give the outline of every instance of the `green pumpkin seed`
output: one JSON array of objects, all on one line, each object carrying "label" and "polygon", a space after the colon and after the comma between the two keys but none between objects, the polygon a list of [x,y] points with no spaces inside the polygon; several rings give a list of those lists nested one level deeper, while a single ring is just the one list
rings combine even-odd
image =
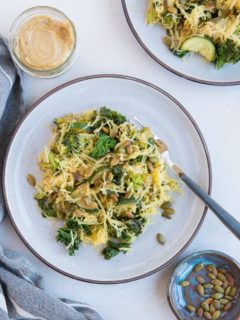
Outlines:
[{"label": "green pumpkin seed", "polygon": [[223,282],[226,280],[225,276],[221,273],[218,272],[217,274],[217,278]]},{"label": "green pumpkin seed", "polygon": [[230,302],[224,306],[224,311],[229,311],[232,307],[232,302]]},{"label": "green pumpkin seed", "polygon": [[230,302],[226,299],[220,299],[219,302],[223,305],[225,305],[229,303]]},{"label": "green pumpkin seed", "polygon": [[201,269],[202,271],[203,265],[204,264],[197,264],[194,268],[194,269],[195,272],[199,272]]},{"label": "green pumpkin seed", "polygon": [[230,301],[234,300],[233,299],[233,297],[226,295],[225,294],[224,298]]},{"label": "green pumpkin seed", "polygon": [[208,304],[209,305],[212,303],[213,299],[211,298],[207,298],[204,302]]},{"label": "green pumpkin seed", "polygon": [[171,215],[175,213],[175,209],[171,208],[165,208],[164,211],[165,214]]},{"label": "green pumpkin seed", "polygon": [[221,314],[222,313],[218,310],[214,312],[211,319],[214,320],[220,319],[219,318]]},{"label": "green pumpkin seed", "polygon": [[214,285],[210,283],[207,283],[202,286],[207,289],[211,289],[215,286]]},{"label": "green pumpkin seed", "polygon": [[217,285],[214,287],[214,288],[216,292],[224,293],[224,289],[221,287]]},{"label": "green pumpkin seed", "polygon": [[229,285],[228,280],[225,280],[223,283],[223,288],[226,289]]},{"label": "green pumpkin seed", "polygon": [[202,285],[200,284],[199,283],[196,287],[196,289],[197,293],[201,296],[204,296],[204,289]]},{"label": "green pumpkin seed", "polygon": [[209,306],[206,302],[202,302],[202,304],[201,305],[204,311],[209,312]]},{"label": "green pumpkin seed", "polygon": [[211,272],[212,270],[212,265],[207,265],[206,268],[207,271]]},{"label": "green pumpkin seed", "polygon": [[233,287],[230,292],[230,296],[233,297],[235,297],[237,293],[237,288],[235,287]]},{"label": "green pumpkin seed", "polygon": [[217,268],[213,265],[211,267],[211,271],[216,277],[218,273],[218,272]]},{"label": "green pumpkin seed", "polygon": [[229,273],[227,273],[225,274],[225,278],[226,278],[228,282],[230,287],[233,287],[234,285],[234,280],[233,276]]},{"label": "green pumpkin seed", "polygon": [[223,268],[218,268],[218,271],[224,274],[228,271],[227,270]]},{"label": "green pumpkin seed", "polygon": [[196,308],[194,306],[190,305],[186,305],[186,308],[189,312],[194,313],[196,312]]},{"label": "green pumpkin seed", "polygon": [[210,320],[212,319],[211,314],[208,312],[204,312],[204,315],[205,319]]},{"label": "green pumpkin seed", "polygon": [[30,185],[34,187],[36,185],[36,181],[35,177],[31,174],[28,174],[27,177],[27,181],[29,184]]},{"label": "green pumpkin seed", "polygon": [[180,284],[182,287],[186,287],[190,285],[190,282],[188,281],[184,281],[180,282]]},{"label": "green pumpkin seed", "polygon": [[225,295],[227,295],[227,297],[230,293],[232,288],[230,286],[226,288],[225,291]]},{"label": "green pumpkin seed", "polygon": [[164,245],[166,241],[164,236],[160,233],[158,233],[157,236],[157,241],[162,245]]},{"label": "green pumpkin seed", "polygon": [[221,307],[221,305],[219,301],[215,300],[213,302],[215,308],[219,310]]},{"label": "green pumpkin seed", "polygon": [[161,207],[159,208],[164,209],[171,207],[172,203],[169,201],[165,201],[161,206]]},{"label": "green pumpkin seed", "polygon": [[212,315],[216,310],[216,308],[215,308],[213,303],[211,303],[210,308],[209,310]]},{"label": "green pumpkin seed", "polygon": [[197,277],[196,275],[196,279],[200,284],[204,284],[205,282],[206,281],[202,278],[204,277],[202,277],[198,275]]},{"label": "green pumpkin seed", "polygon": [[223,294],[221,293],[215,293],[212,295],[213,299],[214,299],[218,300],[222,298],[223,296]]},{"label": "green pumpkin seed", "polygon": [[165,214],[165,210],[161,215],[163,217],[167,218],[168,219],[172,219],[171,215],[170,215],[166,213]]},{"label": "green pumpkin seed", "polygon": [[208,275],[209,278],[213,280],[217,279],[216,278],[216,277],[213,273],[209,272]]},{"label": "green pumpkin seed", "polygon": [[211,282],[216,286],[222,286],[223,284],[223,282],[218,279],[216,279]]},{"label": "green pumpkin seed", "polygon": [[200,318],[204,317],[203,316],[203,312],[204,312],[203,308],[199,307],[197,310],[197,316]]}]

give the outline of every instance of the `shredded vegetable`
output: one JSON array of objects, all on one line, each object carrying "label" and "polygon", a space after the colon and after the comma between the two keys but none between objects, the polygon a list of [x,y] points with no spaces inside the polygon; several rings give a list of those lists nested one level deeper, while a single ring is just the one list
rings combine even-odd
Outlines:
[{"label": "shredded vegetable", "polygon": [[126,120],[124,116],[103,106],[98,110],[93,110],[80,114],[70,114],[54,120],[52,139],[41,154],[39,160],[39,164],[42,174],[42,178],[36,186],[37,190],[35,198],[44,217],[63,221],[63,226],[57,230],[56,240],[63,243],[68,250],[72,256],[82,243],[104,246],[103,253],[105,258],[109,259],[121,252],[126,253],[135,239],[142,233],[151,215],[155,214],[160,207],[170,209],[172,192],[179,191],[179,184],[168,176],[166,166],[162,159],[150,129],[144,128],[140,130]]}]

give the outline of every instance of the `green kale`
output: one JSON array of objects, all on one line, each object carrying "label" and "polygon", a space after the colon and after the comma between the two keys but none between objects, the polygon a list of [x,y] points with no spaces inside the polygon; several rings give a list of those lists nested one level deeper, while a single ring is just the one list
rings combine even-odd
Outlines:
[{"label": "green kale", "polygon": [[234,64],[240,61],[240,47],[233,41],[229,39],[224,43],[216,45],[216,52],[215,65],[217,69],[219,69],[223,67],[225,63],[230,63]]},{"label": "green kale", "polygon": [[148,221],[144,218],[136,218],[134,219],[128,220],[126,224],[128,228],[128,231],[135,234],[137,236],[141,234],[147,222]]},{"label": "green kale", "polygon": [[115,111],[113,111],[105,107],[101,107],[100,110],[100,116],[106,119],[112,120],[116,125],[119,125],[125,122],[126,122],[126,117]]},{"label": "green kale", "polygon": [[134,159],[130,159],[128,163],[130,164],[128,165],[133,165],[142,161],[143,160],[143,156],[141,155],[139,156],[138,157]]},{"label": "green kale", "polygon": [[120,185],[121,183],[122,173],[123,175],[122,167],[120,166],[117,166],[113,167],[112,171],[113,175],[113,180],[111,181],[117,185]]},{"label": "green kale", "polygon": [[103,133],[100,133],[99,136],[98,140],[95,145],[93,149],[90,154],[91,157],[95,159],[98,159],[102,157],[107,153],[113,150],[117,142],[115,139],[111,138],[107,135]]},{"label": "green kale", "polygon": [[115,256],[122,252],[122,253],[126,253],[127,250],[130,246],[130,244],[125,242],[122,242],[108,241],[107,245],[103,251],[104,258],[107,260],[109,260]]},{"label": "green kale", "polygon": [[91,126],[87,126],[87,122],[73,122],[72,124],[71,122],[70,129],[70,130],[79,129],[80,129],[84,130],[88,132],[91,132],[95,129]]},{"label": "green kale", "polygon": [[77,232],[71,229],[65,227],[57,229],[57,233],[56,240],[59,242],[63,243],[67,248],[69,252],[70,257],[71,256],[75,254],[75,251],[79,249],[79,246],[81,242],[80,238],[78,236]]},{"label": "green kale", "polygon": [[68,219],[66,223],[66,227],[73,230],[78,231],[78,230],[82,230],[85,235],[88,236],[92,234],[90,227],[88,225],[79,223],[77,218],[75,217],[71,217],[73,218]]},{"label": "green kale", "polygon": [[64,135],[63,142],[62,142],[65,147],[66,145],[67,151],[72,153],[75,152],[79,152],[80,148],[80,144],[79,135],[78,133],[69,131]]},{"label": "green kale", "polygon": [[40,199],[36,199],[37,202],[39,207],[41,208],[42,214],[42,215],[44,218],[49,217],[57,217],[57,214],[53,208],[53,204],[50,202],[49,202],[47,197],[44,197]]}]

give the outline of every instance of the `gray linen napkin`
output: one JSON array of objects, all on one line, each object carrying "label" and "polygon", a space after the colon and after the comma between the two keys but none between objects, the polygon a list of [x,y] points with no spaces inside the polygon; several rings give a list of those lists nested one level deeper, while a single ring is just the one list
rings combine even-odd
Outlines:
[{"label": "gray linen napkin", "polygon": [[[19,254],[15,252],[4,250],[0,247],[0,320],[28,320],[32,319],[39,320],[102,320],[102,317],[93,309],[85,304],[65,299],[60,300],[49,295],[41,289],[41,277],[34,269],[30,262]],[[8,48],[6,40],[0,36],[0,223],[3,218],[5,212],[2,191],[2,172],[4,159],[8,143],[13,132],[19,120],[26,110],[23,103],[21,81],[21,74],[16,68],[12,61]]]},{"label": "gray linen napkin", "polygon": [[[17,123],[23,114],[25,110],[22,97],[22,92],[20,75],[12,61],[8,48],[6,40],[0,36],[0,182],[2,181],[2,172],[4,159],[8,143],[11,136]],[[4,210],[4,205],[2,191],[2,183],[0,183],[0,223],[3,219],[5,208]]]},{"label": "gray linen napkin", "polygon": [[8,250],[3,250],[0,246],[0,320],[21,320],[25,319],[28,320],[32,319],[39,320],[104,320],[96,311],[86,304],[80,303],[75,301],[64,299],[60,300],[54,297],[49,295],[41,289],[41,277],[34,269],[30,262],[18,253]]}]

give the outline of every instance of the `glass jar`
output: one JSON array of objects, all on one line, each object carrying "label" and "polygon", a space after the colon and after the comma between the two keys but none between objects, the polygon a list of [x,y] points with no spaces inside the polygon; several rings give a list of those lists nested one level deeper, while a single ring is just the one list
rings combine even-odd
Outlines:
[{"label": "glass jar", "polygon": [[[10,49],[12,57],[16,64],[25,72],[32,76],[42,78],[46,78],[55,77],[65,72],[72,65],[76,58],[78,49],[77,33],[73,23],[66,15],[59,10],[52,7],[44,6],[38,6],[29,9],[25,11],[17,17],[12,26],[10,32]],[[47,17],[54,21],[61,22],[70,27],[73,35],[73,45],[68,56],[67,56],[65,60],[58,65],[51,68],[43,69],[35,68],[26,64],[20,57],[18,45],[18,39],[19,33],[26,23],[32,18],[39,17]]]}]

